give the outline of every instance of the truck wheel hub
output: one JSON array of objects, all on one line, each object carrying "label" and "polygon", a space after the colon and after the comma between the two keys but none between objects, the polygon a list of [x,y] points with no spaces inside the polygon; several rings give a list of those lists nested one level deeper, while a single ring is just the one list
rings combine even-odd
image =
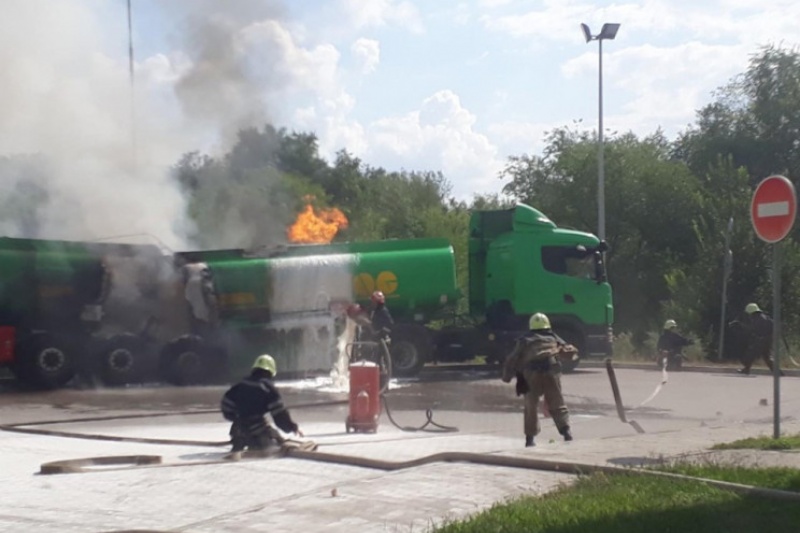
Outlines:
[{"label": "truck wheel hub", "polygon": [[198,367],[200,363],[200,359],[197,353],[193,351],[186,351],[179,354],[177,358],[177,366],[185,370],[193,370]]},{"label": "truck wheel hub", "polygon": [[402,369],[410,368],[414,366],[418,357],[416,347],[411,344],[406,342],[404,342],[395,344],[392,356],[395,366]]},{"label": "truck wheel hub", "polygon": [[66,357],[63,351],[57,348],[52,347],[42,350],[39,354],[37,360],[39,367],[48,372],[55,372],[61,369],[65,365]]},{"label": "truck wheel hub", "polygon": [[119,371],[126,371],[131,369],[133,365],[133,356],[129,349],[116,349],[111,352],[108,362],[110,367],[114,370]]}]

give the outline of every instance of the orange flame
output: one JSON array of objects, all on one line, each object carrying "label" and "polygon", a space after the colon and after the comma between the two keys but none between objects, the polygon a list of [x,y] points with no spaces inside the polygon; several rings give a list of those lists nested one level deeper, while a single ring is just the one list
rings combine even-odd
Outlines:
[{"label": "orange flame", "polygon": [[288,240],[293,243],[316,244],[323,244],[331,242],[339,230],[348,228],[348,221],[345,215],[337,208],[321,209],[314,209],[311,203],[307,203],[303,211],[297,217],[294,223],[287,230]]}]

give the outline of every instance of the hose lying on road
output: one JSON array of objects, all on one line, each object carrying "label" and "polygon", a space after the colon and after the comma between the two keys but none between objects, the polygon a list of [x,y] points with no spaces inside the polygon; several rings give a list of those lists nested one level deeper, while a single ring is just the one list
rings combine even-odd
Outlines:
[{"label": "hose lying on road", "polygon": [[[333,464],[389,471],[395,471],[444,462],[456,462],[498,467],[517,468],[577,475],[600,473],[612,475],[642,475],[682,481],[702,483],[712,487],[745,495],[800,502],[800,493],[759,487],[646,469],[580,463],[568,461],[552,461],[526,457],[464,452],[444,452],[404,461],[394,461],[295,449],[288,449],[281,455],[291,458]],[[53,462],[43,464],[40,473],[45,474],[104,472],[110,470],[129,470],[135,468],[168,468],[232,463],[227,459],[168,464],[160,463],[160,456],[106,456]],[[110,469],[106,468],[93,470],[92,466],[118,465],[116,464],[129,464],[137,466]]]}]

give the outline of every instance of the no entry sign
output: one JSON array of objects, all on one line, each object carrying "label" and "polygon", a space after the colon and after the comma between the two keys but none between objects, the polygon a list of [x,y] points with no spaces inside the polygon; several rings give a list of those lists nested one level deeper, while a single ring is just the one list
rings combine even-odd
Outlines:
[{"label": "no entry sign", "polygon": [[764,179],[758,186],[751,201],[751,218],[754,229],[758,237],[762,240],[769,243],[775,243],[786,237],[795,222],[796,214],[796,195],[794,186],[788,179],[782,176],[776,175]]}]

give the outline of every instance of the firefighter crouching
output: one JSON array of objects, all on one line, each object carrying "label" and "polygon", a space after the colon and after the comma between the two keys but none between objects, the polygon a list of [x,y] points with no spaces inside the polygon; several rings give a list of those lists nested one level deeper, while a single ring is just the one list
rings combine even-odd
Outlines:
[{"label": "firefighter crouching", "polygon": [[517,395],[524,394],[524,430],[526,447],[534,446],[534,437],[541,431],[537,411],[539,398],[543,396],[560,434],[569,442],[573,439],[570,429],[568,409],[564,402],[561,390],[561,366],[558,357],[573,357],[578,354],[574,346],[568,344],[552,331],[549,319],[543,312],[531,315],[529,322],[529,333],[519,338],[513,351],[505,361],[502,380],[508,384],[516,375]]},{"label": "firefighter crouching", "polygon": [[672,319],[666,320],[662,331],[657,342],[657,346],[659,365],[669,370],[681,370],[683,361],[683,348],[693,344],[692,340],[685,337],[677,332],[678,327],[676,321]]},{"label": "firefighter crouching", "polygon": [[230,430],[232,452],[241,452],[246,448],[250,450],[267,451],[271,448],[276,450],[287,441],[264,419],[268,412],[277,426],[286,433],[293,433],[300,437],[304,436],[298,426],[292,419],[273,381],[277,372],[275,360],[269,355],[262,355],[256,358],[250,375],[229,389],[224,395],[221,401],[221,408],[223,416],[232,423]]}]

